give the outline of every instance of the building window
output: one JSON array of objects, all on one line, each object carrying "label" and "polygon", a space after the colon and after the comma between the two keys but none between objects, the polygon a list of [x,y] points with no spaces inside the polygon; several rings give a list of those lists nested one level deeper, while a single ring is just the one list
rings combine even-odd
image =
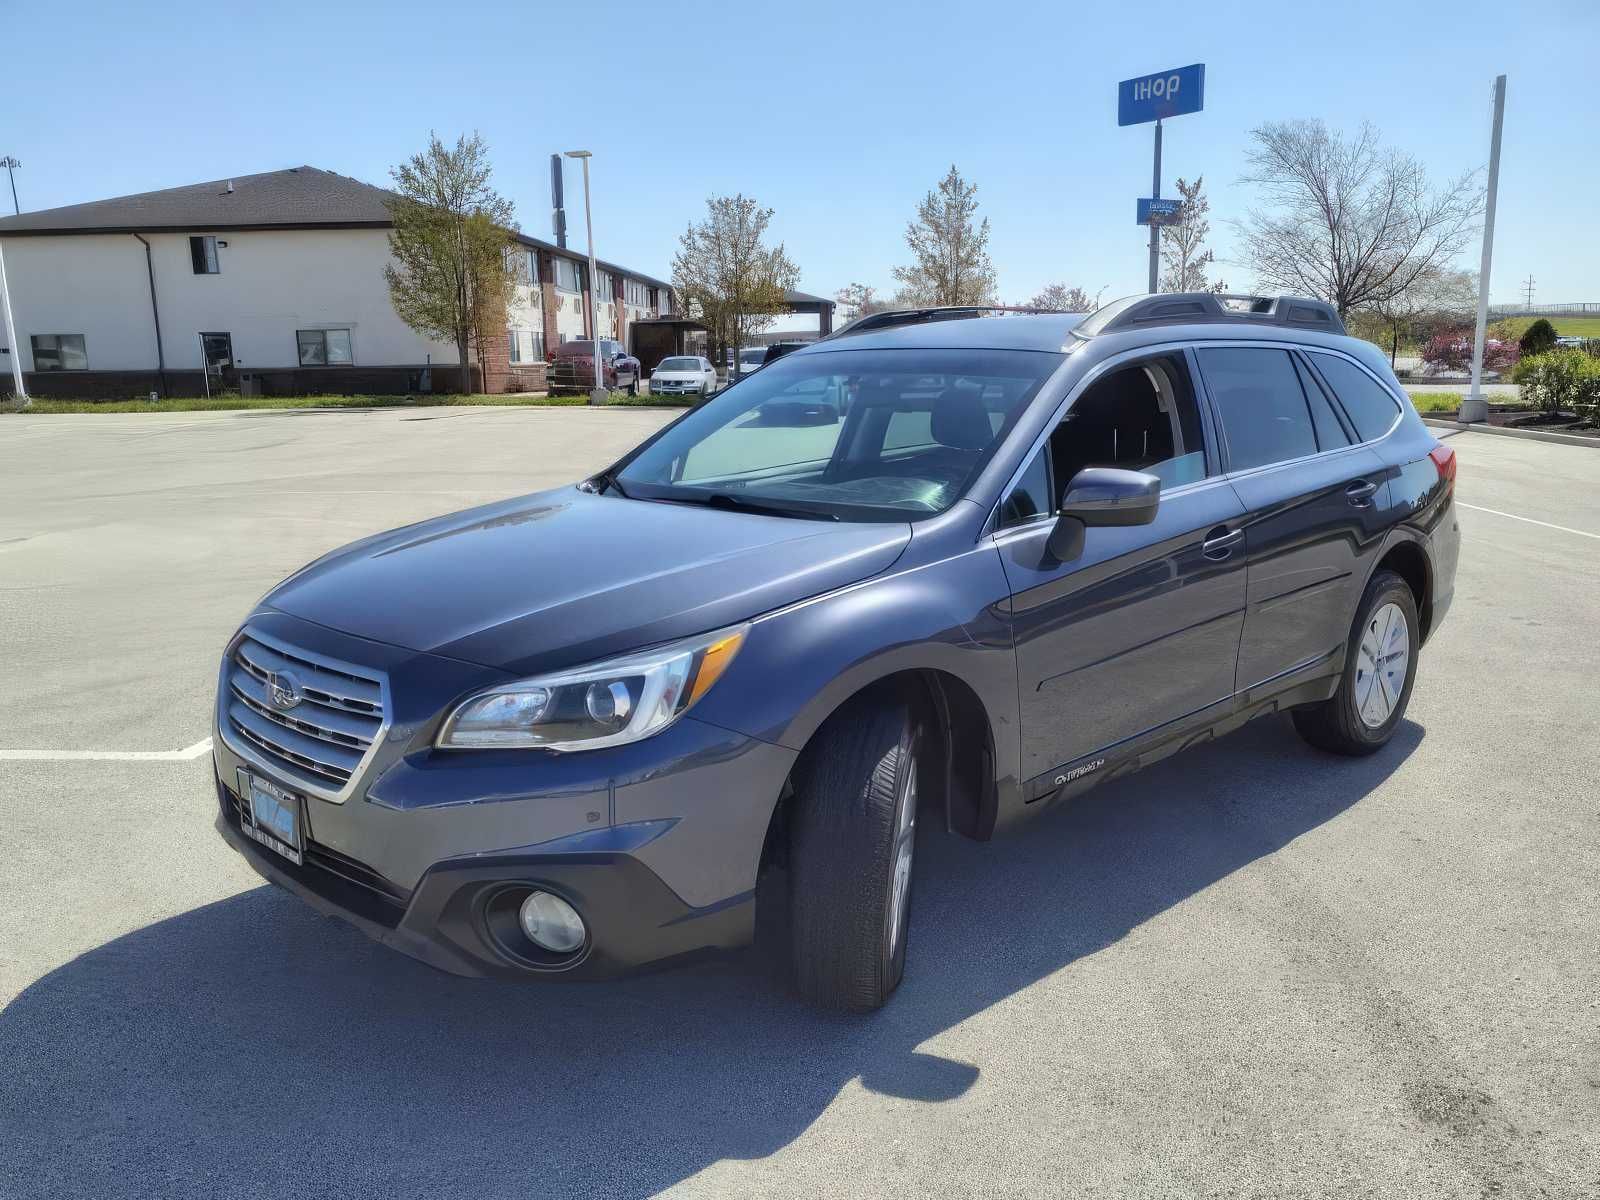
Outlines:
[{"label": "building window", "polygon": [[88,369],[84,334],[54,334],[50,335],[33,335],[31,339],[34,371],[47,371],[82,370]]},{"label": "building window", "polygon": [[597,269],[598,293],[604,300],[609,301],[613,299],[615,291],[614,284],[614,278],[610,272],[602,269]]},{"label": "building window", "polygon": [[335,329],[297,330],[298,355],[300,367],[311,367],[351,365],[353,361],[351,331],[346,328]]},{"label": "building window", "polygon": [[525,255],[526,283],[531,286],[536,286],[540,283],[538,268],[537,251],[533,249],[527,249]]},{"label": "building window", "polygon": [[544,359],[544,336],[542,330],[508,329],[509,362],[514,365],[539,362]]},{"label": "building window", "polygon": [[562,258],[555,259],[556,271],[555,285],[559,290],[575,293],[581,292],[580,274],[578,264],[573,260]]},{"label": "building window", "polygon": [[648,288],[645,284],[639,281],[627,279],[624,285],[626,302],[630,305],[646,308],[650,307],[652,303],[650,293],[653,289]]},{"label": "building window", "polygon": [[209,236],[191,236],[189,240],[193,273],[198,274],[219,274],[219,266],[217,252],[217,238]]}]

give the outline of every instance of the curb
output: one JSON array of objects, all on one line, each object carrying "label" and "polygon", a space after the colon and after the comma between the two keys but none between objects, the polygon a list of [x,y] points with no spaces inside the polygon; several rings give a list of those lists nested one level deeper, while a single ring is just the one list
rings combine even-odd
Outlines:
[{"label": "curb", "polygon": [[1461,432],[1471,432],[1572,446],[1600,449],[1600,437],[1588,437],[1533,430],[1514,429],[1492,426],[1485,423],[1464,424],[1457,422],[1423,417],[1423,423],[1430,427]]}]

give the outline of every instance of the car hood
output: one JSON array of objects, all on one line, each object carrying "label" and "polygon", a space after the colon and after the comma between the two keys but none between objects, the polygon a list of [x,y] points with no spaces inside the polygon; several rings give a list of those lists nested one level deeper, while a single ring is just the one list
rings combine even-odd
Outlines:
[{"label": "car hood", "polygon": [[675,382],[679,381],[688,382],[698,382],[705,373],[700,371],[691,371],[675,370],[665,371],[657,370],[650,375],[652,379]]},{"label": "car hood", "polygon": [[565,667],[727,625],[878,574],[894,563],[909,540],[910,525],[820,522],[594,494],[570,486],[454,514],[371,537],[330,553],[286,580],[263,600],[267,606],[349,634],[522,674]]}]

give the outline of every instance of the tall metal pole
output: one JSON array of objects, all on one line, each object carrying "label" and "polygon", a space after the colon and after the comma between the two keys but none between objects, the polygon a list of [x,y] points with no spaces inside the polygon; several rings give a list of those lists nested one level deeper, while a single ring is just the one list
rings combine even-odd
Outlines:
[{"label": "tall metal pole", "polygon": [[14,213],[19,215],[20,211],[14,179],[14,169],[22,164],[13,157],[8,155],[4,161],[8,171],[8,177],[13,198]]},{"label": "tall metal pole", "polygon": [[593,345],[593,358],[595,369],[595,385],[590,399],[600,399],[604,390],[598,330],[598,312],[597,271],[594,246],[590,192],[589,155],[585,154],[582,160],[584,188],[586,227],[588,246],[590,304],[590,332]]},{"label": "tall metal pole", "polygon": [[[1158,290],[1160,227],[1153,215],[1150,222],[1149,249],[1148,291],[1153,294]],[[1152,192],[1152,198],[1160,199],[1161,192],[1162,121],[1158,118],[1155,123],[1154,136],[1154,158]]]},{"label": "tall metal pole", "polygon": [[3,251],[3,243],[0,243],[0,298],[3,302],[4,323],[14,391],[14,398],[20,401],[24,407],[28,406],[29,398],[26,390],[20,363],[20,350],[16,339],[8,279],[6,274]]},{"label": "tall metal pole", "polygon": [[1502,74],[1495,78],[1492,131],[1477,309],[1469,397],[1462,403],[1457,420],[1463,423],[1486,421],[1488,416],[1488,404],[1481,392],[1482,361],[1484,355],[1493,240],[1506,83],[1506,76]]}]

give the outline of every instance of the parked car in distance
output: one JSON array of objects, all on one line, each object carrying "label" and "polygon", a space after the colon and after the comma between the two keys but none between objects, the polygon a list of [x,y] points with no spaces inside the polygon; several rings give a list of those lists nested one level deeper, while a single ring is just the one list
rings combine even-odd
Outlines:
[{"label": "parked car in distance", "polygon": [[765,362],[766,346],[753,346],[741,348],[737,353],[737,364],[734,360],[734,355],[730,351],[727,374],[730,380],[734,378],[736,374],[740,376],[748,375],[759,369]]},{"label": "parked car in distance", "polygon": [[762,361],[762,365],[768,365],[789,354],[804,347],[809,343],[797,341],[771,343],[767,346]]},{"label": "parked car in distance", "polygon": [[[227,644],[220,668],[213,743],[218,831],[261,875],[400,951],[463,976],[595,978],[745,944],[770,929],[802,994],[818,1004],[864,1010],[883,1004],[905,973],[921,843],[948,832],[982,841],[1014,832],[1089,788],[1274,711],[1313,745],[1346,756],[1380,751],[1404,719],[1423,647],[1451,604],[1458,552],[1454,453],[1422,424],[1376,346],[1346,335],[1335,309],[1319,301],[1191,294],[1132,297],[1085,316],[880,313],[796,352],[704,402],[589,479],[368,537],[309,564],[268,593]],[[1019,899],[998,886],[990,915],[998,941]],[[1323,766],[1305,758],[1308,789]]]},{"label": "parked car in distance", "polygon": [[[547,376],[547,389],[552,396],[574,391],[587,392],[595,388],[595,343],[587,338],[560,343],[554,350]],[[640,379],[640,364],[638,359],[628,354],[618,340],[601,339],[599,343],[603,384],[606,388],[625,389],[631,395],[637,395]]]},{"label": "parked car in distance", "polygon": [[1558,347],[1579,349],[1583,349],[1585,345],[1585,339],[1581,337],[1568,335],[1566,336],[1558,336],[1555,343]]},{"label": "parked car in distance", "polygon": [[710,396],[717,388],[717,374],[709,360],[698,356],[676,356],[663,359],[650,374],[649,389],[652,395],[674,395],[697,394],[703,397]]}]

